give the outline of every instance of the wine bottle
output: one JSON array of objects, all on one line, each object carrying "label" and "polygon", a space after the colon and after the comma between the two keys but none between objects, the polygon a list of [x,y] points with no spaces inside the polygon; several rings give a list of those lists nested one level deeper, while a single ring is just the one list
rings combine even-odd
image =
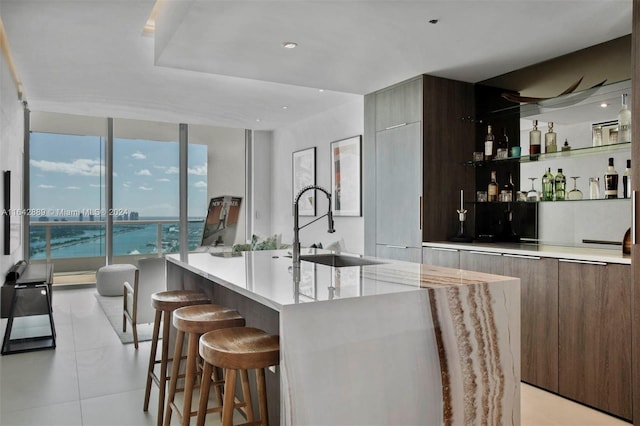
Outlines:
[{"label": "wine bottle", "polygon": [[502,128],[502,134],[498,141],[498,146],[496,154],[496,159],[504,159],[508,158],[509,154],[509,141],[508,137],[506,133],[506,128]]},{"label": "wine bottle", "polygon": [[487,190],[488,197],[488,201],[490,202],[494,202],[498,201],[498,188],[499,190],[498,184],[496,178],[496,171],[491,171],[491,179],[488,185],[488,192]]},{"label": "wine bottle", "polygon": [[618,142],[631,142],[631,112],[628,108],[627,103],[627,93],[622,94],[622,105],[618,115]]},{"label": "wine bottle", "polygon": [[562,172],[562,168],[559,168],[557,173],[554,179],[554,190],[555,200],[561,201],[565,200],[566,188],[566,178]]},{"label": "wine bottle", "polygon": [[554,195],[554,177],[549,168],[548,168],[547,172],[543,175],[542,180],[542,201],[553,201]]},{"label": "wine bottle", "polygon": [[617,198],[618,190],[618,174],[614,167],[614,159],[609,157],[608,162],[608,167],[606,172],[604,176],[605,184],[605,199],[613,199]]},{"label": "wine bottle", "polygon": [[549,122],[548,125],[548,130],[546,134],[545,135],[545,152],[548,153],[557,152],[557,147],[556,134],[553,130],[553,122]]},{"label": "wine bottle", "polygon": [[493,147],[495,138],[492,132],[492,126],[488,124],[488,129],[486,137],[485,135],[484,150],[484,160],[487,161],[491,160],[493,157]]},{"label": "wine bottle", "polygon": [[512,175],[510,172],[508,181],[504,184],[500,192],[501,201],[508,202],[510,202],[514,200],[514,185],[512,181]]},{"label": "wine bottle", "polygon": [[541,151],[541,132],[537,128],[537,120],[533,120],[533,129],[529,133],[529,153],[532,160],[537,160],[538,156]]},{"label": "wine bottle", "polygon": [[631,192],[631,160],[627,158],[626,167],[626,168],[623,174],[623,194],[624,198],[630,198]]}]

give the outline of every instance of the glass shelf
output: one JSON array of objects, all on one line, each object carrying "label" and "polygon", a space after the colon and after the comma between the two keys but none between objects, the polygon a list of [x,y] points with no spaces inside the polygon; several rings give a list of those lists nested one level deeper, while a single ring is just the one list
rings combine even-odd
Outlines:
[{"label": "glass shelf", "polygon": [[498,159],[483,161],[468,161],[462,164],[466,166],[479,167],[487,165],[503,164],[510,162],[518,162],[522,163],[562,158],[575,157],[586,155],[592,155],[600,153],[607,153],[631,149],[631,142],[620,143],[591,147],[579,148],[573,148],[567,151],[561,151],[550,153],[539,154],[536,159],[529,155],[518,157],[511,157],[504,159]]},{"label": "glass shelf", "polygon": [[465,204],[480,205],[494,205],[521,204],[531,204],[550,203],[557,204],[564,203],[583,202],[587,201],[592,202],[602,202],[625,201],[630,201],[630,198],[624,198],[620,197],[613,199],[608,199],[602,198],[596,199],[584,198],[580,200],[547,201],[543,200],[537,201],[513,201],[509,202],[505,201],[487,202],[469,201],[465,201]]}]

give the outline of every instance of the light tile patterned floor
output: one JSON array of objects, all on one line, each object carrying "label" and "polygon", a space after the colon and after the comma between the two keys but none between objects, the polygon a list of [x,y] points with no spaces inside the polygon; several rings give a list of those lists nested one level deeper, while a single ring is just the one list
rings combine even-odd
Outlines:
[{"label": "light tile patterned floor", "polygon": [[[56,425],[156,425],[157,387],[153,387],[150,410],[146,413],[142,411],[147,363],[149,354],[150,342],[142,342],[137,352],[132,345],[122,345],[93,296],[96,288],[54,290],[53,299],[58,349],[0,356],[0,426],[35,425],[39,426]],[[629,424],[530,386],[522,385],[522,426],[627,425]],[[218,424],[218,416],[207,416],[207,424]],[[1,330],[3,335],[7,319],[3,319]]]}]

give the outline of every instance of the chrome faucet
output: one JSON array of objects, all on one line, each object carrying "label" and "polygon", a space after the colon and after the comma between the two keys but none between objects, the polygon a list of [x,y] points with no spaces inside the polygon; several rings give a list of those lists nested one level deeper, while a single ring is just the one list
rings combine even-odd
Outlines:
[{"label": "chrome faucet", "polygon": [[[301,189],[296,196],[294,203],[294,235],[292,256],[294,267],[299,267],[300,259],[300,251],[299,230],[317,221],[326,216],[328,217],[328,233],[335,233],[333,217],[331,206],[331,195],[329,191],[319,186],[314,185],[310,185]],[[302,226],[299,226],[299,200],[304,193],[310,190],[314,190],[316,189],[325,193],[328,199],[329,205],[327,213],[318,217]]]}]

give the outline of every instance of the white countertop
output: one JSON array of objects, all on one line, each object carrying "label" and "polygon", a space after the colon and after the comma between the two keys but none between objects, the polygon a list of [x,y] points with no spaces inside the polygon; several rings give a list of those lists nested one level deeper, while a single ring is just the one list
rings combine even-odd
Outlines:
[{"label": "white countertop", "polygon": [[[363,266],[334,267],[303,261],[301,263],[301,277],[298,290],[295,285],[292,270],[292,261],[286,250],[240,252],[240,256],[232,257],[222,257],[206,253],[189,253],[187,262],[180,261],[177,254],[166,256],[167,260],[188,270],[279,311],[286,305],[414,291],[424,288],[462,286],[507,280],[511,278],[481,273],[385,259],[367,258],[381,263]],[[305,249],[302,254],[332,253],[326,250]]]},{"label": "white countertop", "polygon": [[552,245],[529,243],[475,243],[433,242],[424,242],[422,247],[446,248],[450,249],[487,252],[518,255],[544,257],[593,262],[600,262],[624,264],[631,264],[631,257],[622,253],[622,247],[617,247],[614,249],[605,249]]}]

